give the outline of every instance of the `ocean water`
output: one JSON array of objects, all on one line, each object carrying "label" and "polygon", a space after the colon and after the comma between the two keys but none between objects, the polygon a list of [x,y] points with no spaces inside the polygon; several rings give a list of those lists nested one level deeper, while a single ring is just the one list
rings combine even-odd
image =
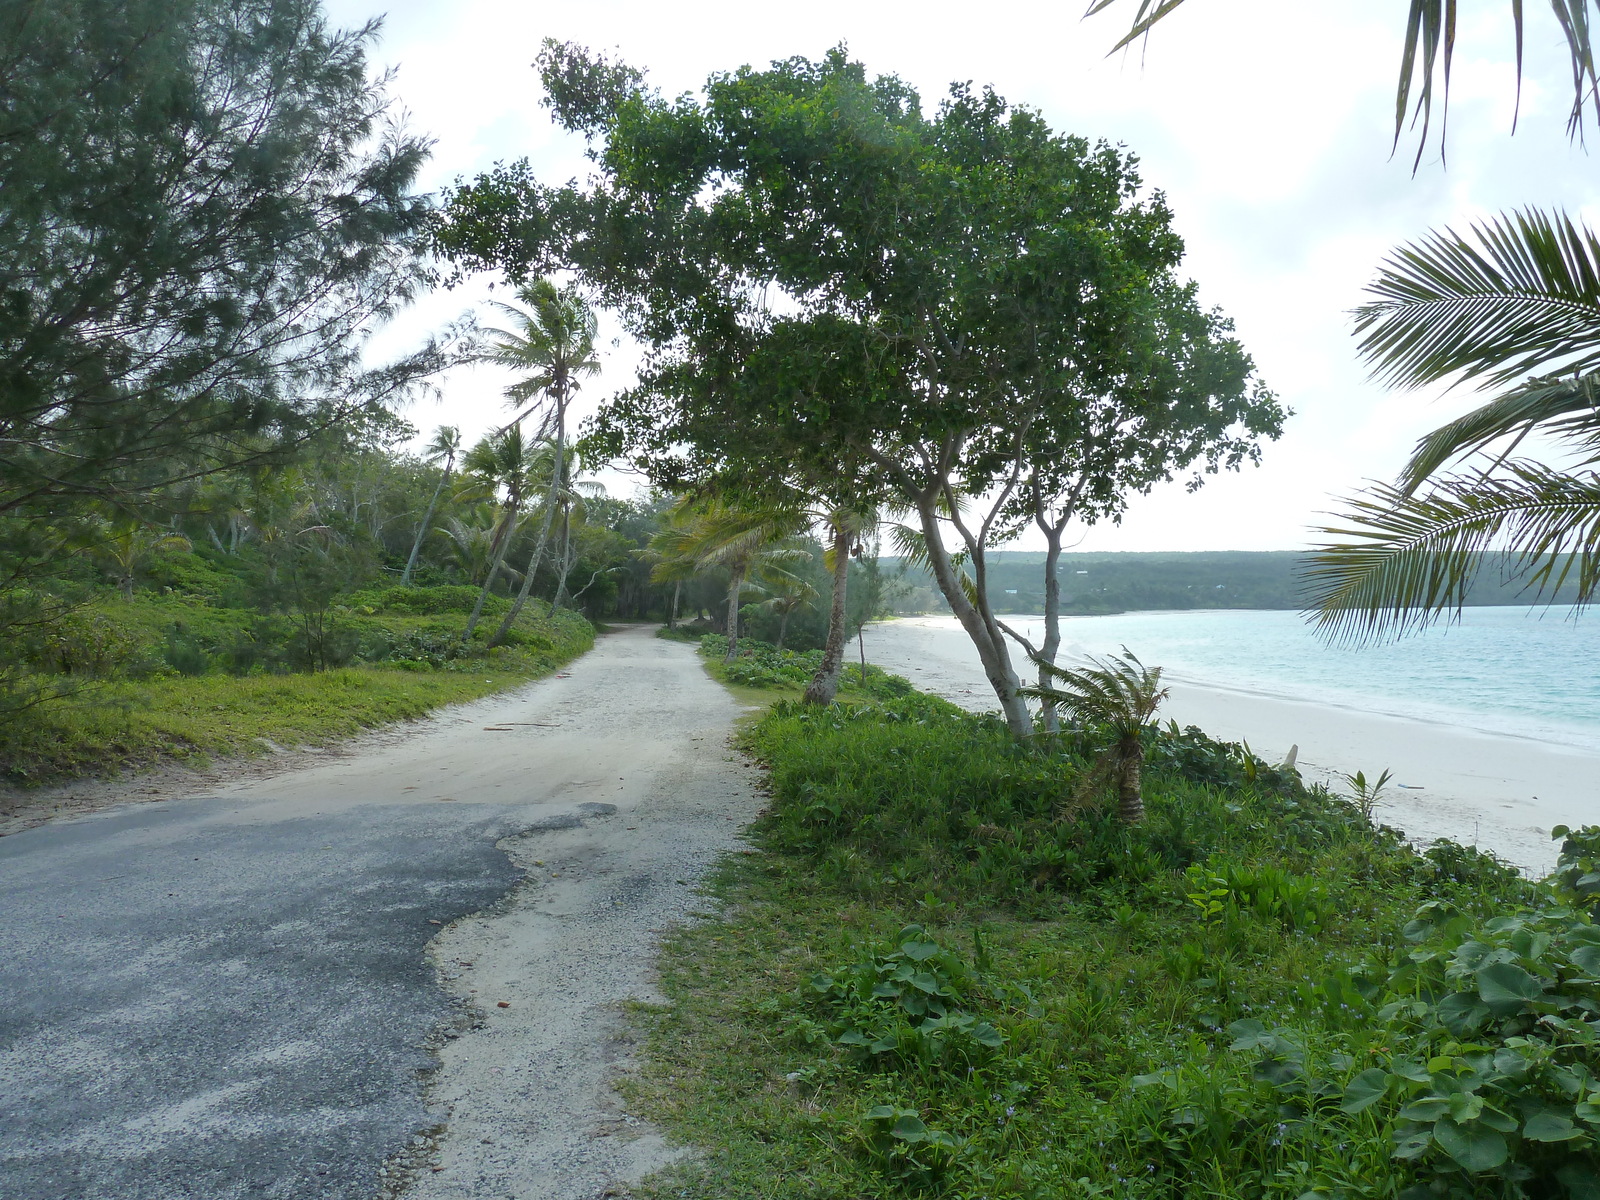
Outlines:
[{"label": "ocean water", "polygon": [[[1068,655],[1117,653],[1124,645],[1149,666],[1161,666],[1173,680],[1334,704],[1600,750],[1600,615],[1573,616],[1563,609],[1498,607],[1465,609],[1461,621],[1377,646],[1331,646],[1318,639],[1298,612],[1227,610],[1128,613],[1108,617],[1063,617],[1063,652]],[[1037,642],[1042,635],[1041,619],[1006,618]]]}]

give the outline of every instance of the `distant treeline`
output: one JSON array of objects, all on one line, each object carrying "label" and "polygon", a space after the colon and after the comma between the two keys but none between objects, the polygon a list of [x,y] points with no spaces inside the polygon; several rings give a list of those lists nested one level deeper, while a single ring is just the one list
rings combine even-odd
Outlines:
[{"label": "distant treeline", "polygon": [[[1297,609],[1303,606],[1301,572],[1308,556],[1298,551],[1261,552],[1223,552],[1076,553],[1062,555],[1059,572],[1063,614],[1090,615],[1132,611],[1231,608],[1260,609]],[[997,612],[1036,613],[1043,609],[1043,552],[990,552],[988,597]],[[916,565],[904,567],[897,557],[881,560],[885,577],[900,580],[893,607],[903,613],[944,610],[945,603],[925,571]],[[1537,602],[1525,579],[1504,581],[1498,556],[1488,553],[1466,602],[1475,606],[1513,605]],[[1573,589],[1569,583],[1555,598],[1558,603],[1570,603]]]}]

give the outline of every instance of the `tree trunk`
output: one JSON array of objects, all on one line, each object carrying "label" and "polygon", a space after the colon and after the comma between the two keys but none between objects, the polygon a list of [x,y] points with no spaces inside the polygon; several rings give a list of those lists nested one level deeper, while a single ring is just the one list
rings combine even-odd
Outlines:
[{"label": "tree trunk", "polygon": [[732,573],[729,586],[726,629],[728,644],[724,662],[730,663],[736,658],[738,638],[739,599],[744,580],[745,571],[736,569]]},{"label": "tree trunk", "polygon": [[400,580],[400,586],[409,586],[412,575],[419,556],[421,546],[425,540],[442,491],[447,485],[452,472],[453,461],[445,469],[436,487],[422,521]]},{"label": "tree trunk", "polygon": [[1126,749],[1118,752],[1123,755],[1118,773],[1119,817],[1124,825],[1140,824],[1145,819],[1145,809],[1142,794],[1142,764],[1143,750],[1142,745],[1136,749]]},{"label": "tree trunk", "polygon": [[545,517],[540,534],[519,590],[510,608],[488,644],[492,648],[502,643],[525,605],[531,591],[537,570],[541,562],[548,542],[553,520],[556,500],[558,496],[564,470],[564,415],[565,395],[558,397],[557,431],[551,488],[546,500]]},{"label": "tree trunk", "polygon": [[681,589],[681,581],[677,581],[674,586],[674,590],[668,625],[668,630],[675,630],[678,613]]},{"label": "tree trunk", "polygon": [[570,514],[569,506],[564,503],[562,507],[562,548],[559,577],[552,608],[560,608],[567,599],[566,592],[569,573],[572,564]]},{"label": "tree trunk", "polygon": [[[1012,666],[1004,635],[988,606],[981,579],[976,591],[976,603],[969,599],[942,540],[935,498],[928,494],[918,499],[918,511],[927,548],[929,564],[941,592],[977,650],[987,678],[995,692],[1009,730],[1019,741],[1033,736],[1033,723],[1025,699],[1018,694],[1020,683]],[[974,554],[975,565],[981,568],[981,545]]]},{"label": "tree trunk", "polygon": [[853,533],[841,522],[835,525],[832,549],[834,555],[833,584],[829,620],[822,662],[804,693],[803,703],[810,705],[829,705],[836,698],[842,667],[842,661],[847,634],[846,621],[846,607],[850,552]]},{"label": "tree trunk", "polygon": [[782,650],[786,635],[786,630],[793,613],[793,609],[786,609],[782,614],[780,622],[780,629],[775,648],[780,651]]},{"label": "tree trunk", "polygon": [[[1060,583],[1058,573],[1063,527],[1051,526],[1045,529],[1048,548],[1044,567],[1045,573],[1044,603],[1045,634],[1039,650],[1039,658],[1054,666],[1061,643],[1060,610]],[[1043,700],[1041,707],[1042,724],[1046,733],[1055,734],[1060,730],[1059,714],[1053,701]],[[1041,689],[1049,687],[1053,681],[1049,671],[1041,664],[1038,669],[1038,684]]]},{"label": "tree trunk", "polygon": [[500,539],[491,560],[483,587],[471,613],[463,637],[463,644],[469,644],[480,618],[496,577],[507,553],[514,534],[517,514],[514,509],[506,514],[503,536]]}]

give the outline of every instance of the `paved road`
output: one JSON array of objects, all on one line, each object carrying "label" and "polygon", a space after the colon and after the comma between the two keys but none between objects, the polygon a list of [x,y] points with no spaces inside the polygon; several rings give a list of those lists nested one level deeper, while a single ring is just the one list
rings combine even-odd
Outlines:
[{"label": "paved road", "polygon": [[[535,868],[527,882],[506,849],[576,845],[608,922],[630,932],[607,947],[602,1002],[647,989],[650,931],[684,913],[692,880],[731,840],[756,803],[724,744],[736,707],[700,670],[689,648],[633,630],[610,635],[561,677],[409,727],[389,744],[198,799],[128,807],[0,838],[0,1197],[4,1200],[300,1200],[369,1197],[388,1181],[379,1171],[413,1146],[445,1166],[424,1174],[462,1196],[594,1195],[611,1176],[650,1165],[619,1150],[618,1164],[590,1154],[557,1194],[530,1176],[490,1172],[452,1134],[463,1097],[429,1095],[440,1029],[480,1024],[449,1047],[470,1068],[478,1043],[515,1059],[518,1041],[482,1042],[506,1014],[459,977],[444,991],[428,945],[458,919],[487,908],[514,918],[519,898],[562,885]],[[524,1122],[519,1137],[550,1161],[595,1132],[557,1120]],[[552,1084],[532,1061],[515,1064],[541,1089],[582,1087],[565,1104],[578,1114],[602,1108],[603,1076]],[[513,1013],[522,993],[552,980],[493,980]],[[579,969],[554,986],[581,996],[592,980]],[[577,1047],[610,1034],[574,1027],[561,1035]]]}]

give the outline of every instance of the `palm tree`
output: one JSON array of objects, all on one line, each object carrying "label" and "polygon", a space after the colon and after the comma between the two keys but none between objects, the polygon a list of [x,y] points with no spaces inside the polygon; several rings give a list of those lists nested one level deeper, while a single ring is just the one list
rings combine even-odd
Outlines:
[{"label": "palm tree", "polygon": [[138,575],[162,554],[174,550],[187,550],[191,548],[191,541],[181,534],[164,531],[136,521],[124,520],[108,524],[93,544],[93,553],[102,560],[108,572],[116,582],[122,598],[130,603],[133,599]]},{"label": "palm tree", "polygon": [[759,605],[779,615],[780,623],[775,649],[782,650],[788,625],[795,613],[813,604],[820,594],[809,581],[787,571],[779,570],[768,570],[756,586],[768,596]]},{"label": "palm tree", "polygon": [[[1494,553],[1538,595],[1552,597],[1567,582],[1575,583],[1574,605],[1586,605],[1600,593],[1600,459],[1600,238],[1569,218],[1530,210],[1477,225],[1466,237],[1445,229],[1393,254],[1369,290],[1379,298],[1357,310],[1362,353],[1390,384],[1415,387],[1451,378],[1506,390],[1422,439],[1397,484],[1377,486],[1352,501],[1346,524],[1321,530],[1335,540],[1318,548],[1308,573],[1312,611],[1320,630],[1332,636],[1373,637],[1415,629],[1461,609],[1476,570]],[[1564,470],[1512,455],[1530,434],[1542,435],[1577,455]],[[1446,467],[1478,455],[1489,456],[1455,474],[1441,474]]]},{"label": "palm tree", "polygon": [[651,547],[660,562],[675,561],[692,565],[697,572],[716,567],[728,572],[726,629],[728,644],[725,661],[730,662],[737,656],[739,606],[742,593],[751,573],[772,571],[809,553],[804,549],[781,544],[805,528],[805,517],[801,513],[773,508],[743,508],[718,500],[698,503],[687,498],[676,507],[669,528],[652,540]]},{"label": "palm tree", "polygon": [[825,519],[829,534],[829,542],[824,554],[824,565],[829,570],[832,582],[828,628],[823,649],[823,659],[803,695],[804,704],[827,705],[835,700],[841,675],[847,630],[847,593],[850,565],[854,553],[859,555],[862,536],[879,524],[880,516],[877,509],[841,506],[826,512]]},{"label": "palm tree", "polygon": [[478,516],[479,524],[458,516],[448,516],[435,532],[444,536],[447,543],[446,556],[457,568],[468,583],[480,585],[487,574],[488,567],[494,556],[496,520],[485,508]]},{"label": "palm tree", "polygon": [[401,587],[409,585],[422,545],[430,529],[440,496],[450,479],[461,443],[460,428],[440,425],[422,453],[423,460],[431,464],[443,463],[442,473],[431,496],[429,504],[417,532],[415,540],[400,580]]},{"label": "palm tree", "polygon": [[651,537],[646,547],[637,553],[651,563],[650,582],[659,584],[672,583],[674,587],[672,604],[667,628],[675,629],[682,585],[693,580],[700,572],[696,559],[696,544],[693,530],[695,514],[681,496],[661,517],[661,527]]},{"label": "palm tree", "polygon": [[527,373],[505,392],[509,404],[518,408],[517,421],[540,407],[540,397],[551,402],[540,427],[549,432],[553,453],[542,525],[519,591],[489,645],[500,644],[526,603],[549,540],[561,488],[567,476],[566,420],[568,406],[581,378],[596,375],[601,367],[595,352],[598,320],[578,293],[559,289],[549,279],[539,279],[521,288],[516,296],[527,308],[497,302],[495,306],[515,321],[515,329],[491,329],[492,343],[483,360]]},{"label": "palm tree", "polygon": [[1142,822],[1145,812],[1142,791],[1143,735],[1170,689],[1160,686],[1162,668],[1147,668],[1124,645],[1122,655],[1088,660],[1088,666],[1065,668],[1036,659],[1056,682],[1052,685],[1022,688],[1021,694],[1049,702],[1081,726],[1101,729],[1111,737],[1099,767],[1116,784],[1119,800],[1119,819],[1127,825]]},{"label": "palm tree", "polygon": [[483,439],[472,447],[462,459],[463,468],[473,480],[477,494],[501,497],[501,514],[495,526],[492,557],[480,594],[469,617],[463,637],[464,642],[470,641],[523,514],[522,507],[531,479],[532,449],[524,436],[520,422],[514,422],[502,430]]}]

